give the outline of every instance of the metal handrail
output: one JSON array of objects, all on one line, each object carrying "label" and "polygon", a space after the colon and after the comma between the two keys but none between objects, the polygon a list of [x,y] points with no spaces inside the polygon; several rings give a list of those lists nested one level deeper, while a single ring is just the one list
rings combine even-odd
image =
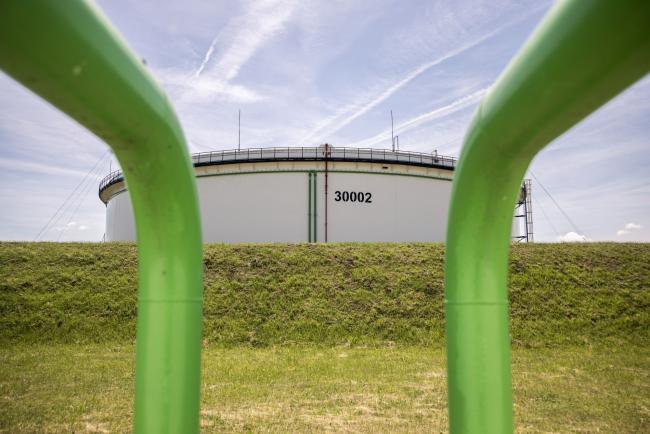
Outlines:
[{"label": "metal handrail", "polygon": [[[319,161],[325,159],[325,147],[320,146],[316,147],[284,147],[250,148],[241,150],[231,149],[196,153],[191,155],[192,162],[195,167],[226,163],[273,161]],[[327,146],[328,161],[359,161],[389,163],[400,163],[450,169],[454,169],[457,163],[456,158],[435,153],[425,153],[409,151],[394,151],[382,149],[366,148],[340,147]],[[121,170],[111,172],[99,182],[99,194],[110,186],[124,180]]]}]

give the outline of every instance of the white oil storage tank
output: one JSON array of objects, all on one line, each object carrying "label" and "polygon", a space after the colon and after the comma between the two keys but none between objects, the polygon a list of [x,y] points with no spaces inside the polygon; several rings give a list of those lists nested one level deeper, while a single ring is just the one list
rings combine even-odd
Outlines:
[{"label": "white oil storage tank", "polygon": [[[411,152],[323,146],[315,147],[267,148],[221,151],[194,154],[192,158],[195,169],[201,216],[203,240],[209,243],[281,242],[341,242],[354,241],[369,242],[444,241],[451,190],[451,186],[456,160],[446,156]],[[120,171],[110,174],[100,182],[99,197],[107,206],[105,240],[110,241],[135,241],[135,228],[128,190]],[[513,223],[513,239],[528,238],[520,231],[527,226]]]}]

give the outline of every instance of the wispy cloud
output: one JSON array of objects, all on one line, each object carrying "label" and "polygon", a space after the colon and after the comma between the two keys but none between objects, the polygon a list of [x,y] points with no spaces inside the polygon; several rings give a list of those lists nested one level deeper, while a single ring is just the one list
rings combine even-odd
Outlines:
[{"label": "wispy cloud", "polygon": [[[244,64],[262,47],[283,31],[290,19],[298,1],[276,0],[256,0],[249,3],[245,13],[241,16],[232,20],[223,32],[233,35],[227,43],[227,47],[221,51],[218,62],[206,71],[213,77],[227,82],[235,78]],[[212,44],[208,52],[216,48]]]},{"label": "wispy cloud", "polygon": [[[464,97],[458,99],[442,107],[437,108],[409,119],[397,125],[395,131],[399,133],[403,133],[416,128],[424,124],[451,114],[458,111],[466,108],[477,103],[483,95],[487,92],[488,88],[484,88],[472,93]],[[377,143],[384,142],[391,137],[391,130],[387,129],[374,136],[357,142],[355,146],[364,147],[371,147]]]},{"label": "wispy cloud", "polygon": [[365,95],[361,95],[361,101],[355,101],[345,107],[326,120],[321,122],[301,139],[301,143],[316,142],[335,133],[386,100],[405,86],[424,73],[446,61],[458,56],[467,51],[481,44],[510,27],[521,22],[535,13],[539,13],[541,7],[516,18],[469,42],[465,43],[437,58],[419,65],[407,73],[401,78],[368,99]]},{"label": "wispy cloud", "polygon": [[[5,173],[15,171],[41,175],[66,176],[77,178],[85,176],[86,172],[72,168],[60,167],[50,164],[45,164],[29,161],[0,157],[0,167]],[[95,179],[100,179],[100,177],[96,175]]]},{"label": "wispy cloud", "polygon": [[232,83],[246,63],[263,47],[283,32],[289,23],[297,4],[297,0],[257,0],[248,2],[242,15],[233,18],[211,42],[197,69],[193,72],[176,69],[160,69],[157,74],[165,86],[182,88],[178,102],[190,104],[203,101],[221,100],[248,103],[257,101],[262,98],[256,91],[239,84]]},{"label": "wispy cloud", "polygon": [[259,93],[248,87],[241,85],[235,84],[204,74],[198,77],[183,70],[177,69],[158,69],[156,75],[162,83],[172,94],[176,95],[176,104],[178,108],[182,109],[182,105],[192,105],[197,103],[217,101],[224,101],[242,103],[249,103],[259,101],[264,98]]}]

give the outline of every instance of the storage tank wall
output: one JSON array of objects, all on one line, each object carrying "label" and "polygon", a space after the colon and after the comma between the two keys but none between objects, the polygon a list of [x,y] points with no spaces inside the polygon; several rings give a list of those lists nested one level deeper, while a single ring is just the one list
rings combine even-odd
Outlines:
[{"label": "storage tank wall", "polygon": [[[400,242],[417,241],[421,242],[444,241],[445,235],[449,200],[451,193],[451,180],[409,175],[328,172],[328,198],[327,233],[329,242],[359,241],[378,242]],[[318,241],[325,241],[325,173],[318,172]]]},{"label": "storage tank wall", "polygon": [[106,241],[135,241],[136,237],[135,224],[130,197],[126,190],[113,196],[107,203],[106,216]]},{"label": "storage tank wall", "polygon": [[[228,172],[209,172],[210,167],[202,168],[197,181],[204,242],[214,243],[269,242],[306,242],[315,240],[319,242],[325,241],[325,170],[322,162],[279,163],[248,164],[243,167],[212,166],[219,171],[227,168]],[[451,177],[449,172],[416,167],[386,166],[339,162],[331,165],[327,172],[328,201],[327,206],[327,242],[442,242],[445,238],[452,181],[439,175]],[[108,201],[106,215],[106,240],[111,241],[135,241],[135,226],[128,191],[118,189]],[[523,232],[520,220],[515,218],[512,227],[513,238]],[[314,183],[310,191],[310,177]],[[309,232],[310,225],[316,229]]]},{"label": "storage tank wall", "polygon": [[307,242],[308,208],[308,174],[304,172],[287,173],[279,172],[260,173],[234,174],[198,177],[197,181],[204,241],[232,243],[243,242]]}]

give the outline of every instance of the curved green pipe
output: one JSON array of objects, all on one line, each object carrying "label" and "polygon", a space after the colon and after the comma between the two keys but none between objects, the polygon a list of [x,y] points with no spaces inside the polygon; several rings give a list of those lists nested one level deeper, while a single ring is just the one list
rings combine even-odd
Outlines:
[{"label": "curved green pipe", "polygon": [[482,101],[468,131],[454,178],[447,236],[445,286],[450,430],[455,433],[504,433],[513,431],[509,349],[507,287],[508,256],[513,210],[522,178],[533,157],[546,145],[645,74],[650,70],[650,3],[646,0],[615,1],[609,0],[572,1],[557,2]]},{"label": "curved green pipe", "polygon": [[139,433],[198,433],[202,304],[202,250],[197,197],[192,167],[181,128],[167,99],[146,70],[107,21],[93,6],[83,1],[5,1],[0,4],[0,67],[11,76],[89,129],[112,147],[124,170],[135,215],[139,256],[139,288],[136,368],[135,431]]}]

